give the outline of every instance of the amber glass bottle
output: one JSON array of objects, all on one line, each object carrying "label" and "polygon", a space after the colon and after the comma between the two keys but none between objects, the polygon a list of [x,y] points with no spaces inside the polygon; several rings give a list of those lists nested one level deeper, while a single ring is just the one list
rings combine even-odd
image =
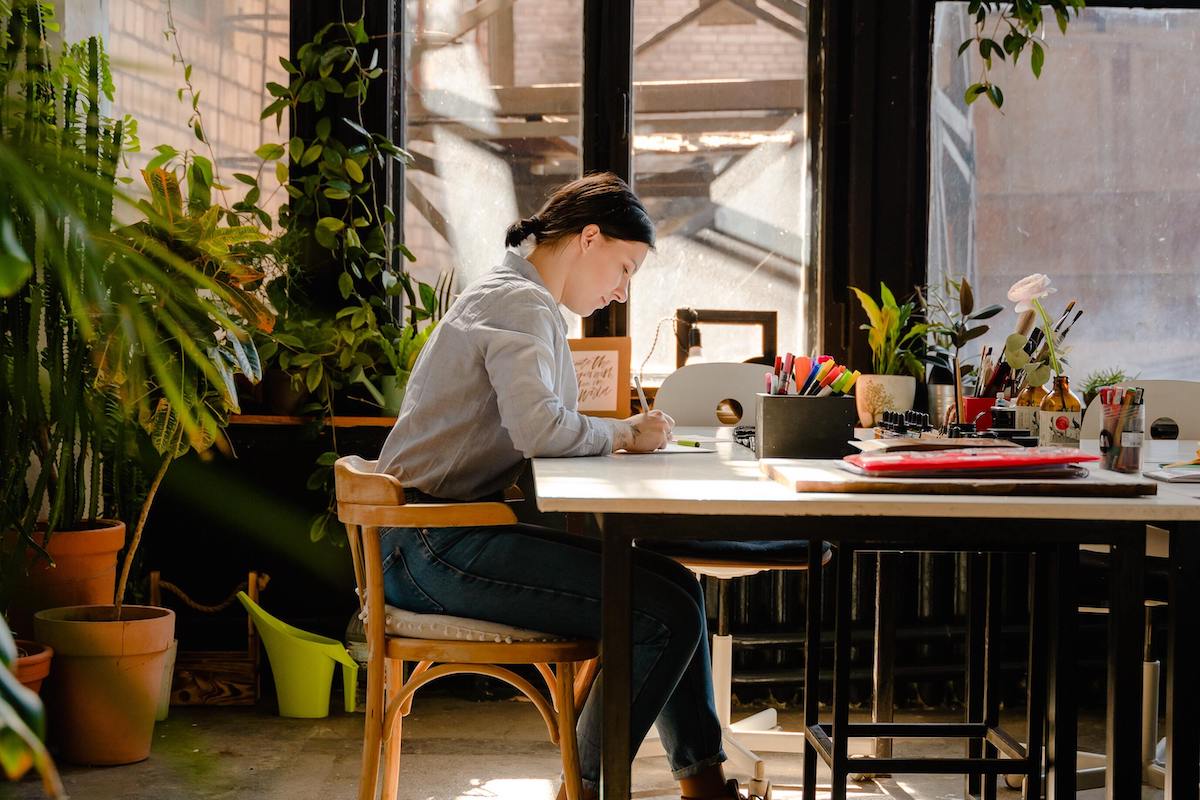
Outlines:
[{"label": "amber glass bottle", "polygon": [[1015,402],[1016,406],[1016,417],[1015,424],[1017,428],[1029,430],[1032,436],[1038,436],[1038,411],[1043,398],[1047,395],[1046,389],[1042,386],[1027,385],[1019,394]]},{"label": "amber glass bottle", "polygon": [[1082,408],[1079,398],[1070,391],[1069,378],[1063,374],[1053,377],[1053,388],[1041,401],[1038,414],[1039,435],[1039,445],[1078,447],[1080,443]]}]

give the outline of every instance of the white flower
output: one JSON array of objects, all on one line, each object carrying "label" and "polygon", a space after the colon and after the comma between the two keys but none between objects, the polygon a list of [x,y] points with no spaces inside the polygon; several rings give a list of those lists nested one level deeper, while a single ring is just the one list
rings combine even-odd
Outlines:
[{"label": "white flower", "polygon": [[1032,300],[1043,298],[1057,291],[1057,289],[1050,286],[1051,280],[1047,275],[1036,273],[1025,277],[1014,284],[1008,291],[1007,296],[1010,301],[1015,303],[1015,312],[1020,313],[1033,309]]}]

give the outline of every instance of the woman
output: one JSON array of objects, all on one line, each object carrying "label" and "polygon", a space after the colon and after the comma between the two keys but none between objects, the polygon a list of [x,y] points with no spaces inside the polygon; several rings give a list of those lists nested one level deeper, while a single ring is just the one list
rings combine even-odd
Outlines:
[{"label": "woman", "polygon": [[[584,416],[575,410],[578,388],[559,304],[582,316],[626,298],[629,282],[654,244],[654,227],[642,204],[626,184],[613,174],[596,174],[560,186],[537,214],[509,227],[505,244],[514,248],[532,236],[535,244],[527,259],[509,251],[501,263],[461,293],[425,346],[411,376],[401,413],[381,452],[378,470],[398,476],[413,501],[498,499],[532,457],[596,456],[617,451],[651,452],[666,445],[674,422],[657,410],[618,421]],[[600,637],[600,557],[598,543],[550,529],[519,525],[508,527],[384,530],[386,602],[409,610],[484,619],[569,637]],[[634,752],[655,720],[683,799],[738,798],[737,781],[724,778],[720,729],[713,699],[704,603],[697,579],[674,561],[648,552],[634,551],[632,737]],[[600,680],[581,712],[577,731],[585,797],[596,797],[600,767]]]}]

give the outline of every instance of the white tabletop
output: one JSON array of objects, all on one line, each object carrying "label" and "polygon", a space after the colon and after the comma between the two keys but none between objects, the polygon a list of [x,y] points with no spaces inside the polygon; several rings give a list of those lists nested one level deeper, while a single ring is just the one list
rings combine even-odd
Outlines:
[{"label": "white tabletop", "polygon": [[[797,493],[763,475],[752,452],[732,442],[730,429],[678,428],[676,434],[681,437],[717,437],[716,453],[627,455],[622,454],[584,458],[539,458],[532,460],[539,508],[547,512],[633,513],[707,515],[838,516],[878,516],[1143,521],[1200,521],[1200,491],[1161,484],[1156,496],[1129,498],[954,496],[848,493]],[[1092,472],[1118,482],[1130,478],[1097,469]]]}]

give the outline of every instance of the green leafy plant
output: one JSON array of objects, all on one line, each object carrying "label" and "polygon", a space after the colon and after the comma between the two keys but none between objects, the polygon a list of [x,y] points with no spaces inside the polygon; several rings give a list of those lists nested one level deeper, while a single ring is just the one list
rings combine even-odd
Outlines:
[{"label": "green leafy plant", "polygon": [[1089,405],[1098,393],[1099,389],[1137,379],[1138,375],[1130,375],[1121,367],[1111,367],[1096,370],[1087,375],[1081,387],[1083,397],[1085,405]]},{"label": "green leafy plant", "polygon": [[926,332],[929,336],[926,352],[926,361],[932,366],[944,369],[951,374],[955,386],[957,419],[963,419],[962,401],[964,377],[970,374],[972,368],[965,363],[961,351],[968,343],[985,335],[989,330],[989,325],[979,323],[995,316],[1004,308],[997,303],[976,310],[974,293],[966,277],[956,280],[948,276],[940,289],[929,288],[917,294],[927,320]]},{"label": "green leafy plant", "polygon": [[959,57],[976,47],[981,61],[981,71],[978,79],[967,87],[963,98],[968,105],[985,96],[998,110],[1003,106],[1004,96],[1000,87],[992,80],[993,58],[1005,61],[1010,57],[1014,66],[1028,46],[1030,53],[1030,66],[1035,77],[1040,78],[1045,60],[1045,43],[1039,32],[1044,30],[1044,14],[1047,8],[1052,12],[1062,34],[1066,34],[1072,11],[1077,18],[1086,5],[1086,0],[970,0],[967,13],[974,17],[975,35],[962,42],[958,49]]},{"label": "green leafy plant", "polygon": [[868,317],[868,323],[861,325],[860,329],[868,331],[868,342],[872,351],[872,366],[875,374],[886,375],[910,374],[919,378],[923,375],[923,365],[916,352],[922,346],[927,324],[915,322],[914,312],[917,306],[912,300],[898,305],[892,292],[881,281],[880,288],[880,303],[859,289],[851,286]]},{"label": "green leafy plant", "polygon": [[[117,189],[116,168],[123,154],[136,147],[129,120],[108,118],[101,113],[101,96],[111,96],[111,80],[98,38],[66,46],[60,59],[53,58],[46,37],[53,23],[48,4],[26,1],[0,5],[0,26],[6,45],[0,49],[0,452],[0,531],[15,531],[17,536],[0,536],[0,606],[21,577],[29,549],[46,558],[34,533],[83,528],[112,509],[108,500],[114,478],[129,467],[127,431],[136,415],[153,414],[155,401],[145,387],[157,385],[175,406],[179,424],[190,441],[200,440],[215,422],[206,406],[185,403],[179,375],[184,368],[204,371],[209,356],[181,335],[195,319],[233,334],[241,330],[220,304],[230,290],[155,240],[139,244],[112,231],[114,202],[136,212],[137,202]],[[163,347],[165,330],[180,347]]]},{"label": "green leafy plant", "polygon": [[45,716],[39,697],[19,682],[11,671],[18,656],[16,644],[4,619],[0,616],[0,770],[6,779],[12,781],[19,780],[32,768],[41,776],[45,793],[52,798],[65,798],[66,796],[55,766],[43,743],[45,735]]},{"label": "green leafy plant", "polygon": [[[213,204],[208,182],[188,187],[188,204],[176,171],[159,166],[142,172],[151,199],[138,203],[146,218],[115,233],[133,249],[160,263],[161,280],[155,284],[142,284],[134,290],[140,302],[151,304],[161,301],[159,286],[175,279],[179,261],[220,288],[210,295],[210,306],[160,325],[142,341],[173,369],[174,386],[153,379],[139,389],[138,403],[127,392],[123,399],[153,455],[152,479],[141,500],[115,592],[114,603],[118,618],[131,568],[156,492],[174,460],[190,451],[202,452],[225,444],[222,435],[230,413],[239,410],[235,373],[255,383],[262,378],[261,361],[247,328],[269,333],[273,325],[273,315],[255,293],[263,278],[251,246],[264,237],[254,226],[224,224],[229,217],[221,207]],[[181,421],[187,415],[203,420],[197,432],[189,432]],[[139,447],[137,442],[130,447],[129,458],[137,459]],[[213,320],[214,308],[224,325]],[[184,169],[189,176],[200,173]]]}]

